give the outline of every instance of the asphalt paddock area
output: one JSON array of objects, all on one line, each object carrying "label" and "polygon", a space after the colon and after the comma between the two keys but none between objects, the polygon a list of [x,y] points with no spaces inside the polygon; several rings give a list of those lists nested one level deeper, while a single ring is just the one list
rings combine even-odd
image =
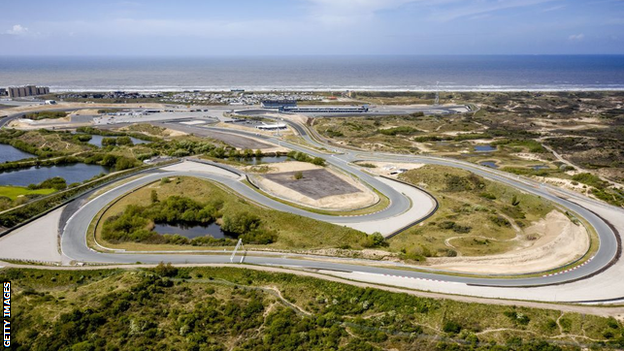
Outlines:
[{"label": "asphalt paddock area", "polygon": [[289,172],[269,174],[264,175],[265,178],[281,185],[289,188],[315,200],[329,196],[349,194],[360,192],[360,189],[343,180],[325,169],[310,170],[302,171],[303,178],[296,180],[294,176],[296,172]]},{"label": "asphalt paddock area", "polygon": [[178,123],[171,123],[152,123],[152,124],[178,131],[196,135],[202,137],[207,137],[222,141],[234,147],[244,149],[270,149],[276,146],[257,141],[253,139],[227,133],[223,133],[200,127],[200,126],[185,125]]}]

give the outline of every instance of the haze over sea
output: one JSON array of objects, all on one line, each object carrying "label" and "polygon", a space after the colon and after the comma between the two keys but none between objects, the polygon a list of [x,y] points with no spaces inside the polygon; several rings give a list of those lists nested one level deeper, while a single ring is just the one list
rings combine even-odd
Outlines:
[{"label": "haze over sea", "polygon": [[437,81],[441,90],[456,91],[580,90],[624,90],[624,55],[567,56],[563,55],[525,55],[521,56],[287,56],[227,57],[67,57],[30,57],[0,56],[0,86],[32,84],[50,86],[53,91],[101,91],[120,90],[143,91],[217,90],[243,89],[260,91],[273,90],[411,90],[422,91],[435,90]]}]

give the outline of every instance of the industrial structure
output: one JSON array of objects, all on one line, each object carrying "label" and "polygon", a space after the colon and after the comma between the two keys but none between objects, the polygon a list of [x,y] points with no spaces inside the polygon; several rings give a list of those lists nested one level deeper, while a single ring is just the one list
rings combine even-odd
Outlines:
[{"label": "industrial structure", "polygon": [[362,113],[370,111],[368,105],[363,105],[358,107],[352,106],[354,107],[284,107],[279,109],[280,112],[307,113]]},{"label": "industrial structure", "polygon": [[263,100],[261,103],[261,107],[267,109],[275,109],[279,110],[287,108],[296,108],[297,106],[297,101],[295,100]]},{"label": "industrial structure", "polygon": [[49,94],[50,91],[48,87],[39,87],[32,85],[27,86],[19,87],[8,87],[8,93],[9,97],[13,98],[20,97],[24,97],[42,95]]}]

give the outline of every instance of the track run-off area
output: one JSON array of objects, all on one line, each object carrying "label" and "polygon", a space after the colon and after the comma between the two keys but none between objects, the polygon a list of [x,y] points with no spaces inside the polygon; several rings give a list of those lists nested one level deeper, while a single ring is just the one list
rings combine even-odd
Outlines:
[{"label": "track run-off area", "polygon": [[[336,147],[310,135],[306,127],[285,118],[286,122],[304,139],[307,145],[290,143],[279,137],[226,128],[210,127],[196,127],[272,144],[324,158],[328,164],[352,175],[390,199],[390,206],[375,213],[357,216],[333,216],[314,213],[266,197],[245,184],[245,173],[222,165],[188,160],[144,173],[139,177],[115,187],[79,206],[68,205],[59,219],[61,231],[60,249],[65,263],[74,262],[112,264],[154,264],[165,261],[175,264],[210,264],[239,263],[307,270],[351,280],[442,293],[483,297],[550,302],[611,303],[624,301],[624,264],[620,259],[620,233],[624,232],[624,210],[597,201],[580,195],[510,174],[457,160],[435,157],[367,152]],[[581,218],[595,230],[599,239],[598,250],[590,257],[585,257],[581,263],[554,273],[536,272],[530,275],[513,276],[513,272],[503,277],[453,274],[399,263],[333,257],[247,251],[241,252],[231,261],[231,252],[207,253],[139,252],[96,250],[87,246],[90,224],[102,209],[124,194],[167,176],[188,176],[211,180],[262,206],[354,228],[368,233],[379,232],[386,236],[392,235],[427,218],[438,208],[435,199],[421,189],[392,180],[371,175],[355,164],[356,161],[376,161],[429,164],[461,168],[488,179],[546,199]],[[40,221],[49,221],[52,213],[0,239],[0,249],[5,239],[17,240]]]}]

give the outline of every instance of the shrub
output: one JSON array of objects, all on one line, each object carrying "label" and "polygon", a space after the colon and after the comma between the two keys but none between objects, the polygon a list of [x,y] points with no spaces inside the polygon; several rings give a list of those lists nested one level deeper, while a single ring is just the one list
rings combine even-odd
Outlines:
[{"label": "shrub", "polygon": [[67,188],[66,180],[60,177],[54,177],[46,180],[38,184],[31,184],[27,187],[30,189],[50,189],[63,190]]},{"label": "shrub", "polygon": [[458,334],[462,329],[462,327],[458,322],[450,320],[448,320],[444,322],[443,327],[443,331],[450,334]]},{"label": "shrub", "polygon": [[113,146],[117,145],[117,141],[116,138],[103,138],[101,142],[102,147]]},{"label": "shrub", "polygon": [[325,160],[323,158],[319,157],[315,157],[312,161],[311,163],[318,166],[325,166]]},{"label": "shrub", "polygon": [[511,227],[511,223],[505,218],[501,216],[490,216],[489,219],[498,226],[501,227]]},{"label": "shrub", "polygon": [[133,146],[134,144],[130,137],[126,136],[121,136],[116,139],[116,144],[121,146],[125,145],[126,146]]},{"label": "shrub", "polygon": [[368,236],[367,237],[365,243],[364,242],[363,246],[368,248],[388,246],[389,245],[385,240],[381,233],[377,232],[376,232]]},{"label": "shrub", "polygon": [[175,266],[174,268],[171,263],[163,264],[165,263],[161,262],[154,268],[154,272],[159,275],[165,277],[173,277],[177,275],[178,274],[178,270]]},{"label": "shrub", "polygon": [[227,214],[223,216],[223,224],[221,228],[223,231],[236,234],[244,234],[258,228],[260,226],[261,222],[260,218],[250,213],[246,212],[243,212],[239,214]]},{"label": "shrub", "polygon": [[399,135],[411,135],[416,134],[421,132],[421,131],[415,128],[407,126],[399,126],[401,127],[396,127],[384,129],[379,129],[377,132],[384,135],[394,136]]}]

